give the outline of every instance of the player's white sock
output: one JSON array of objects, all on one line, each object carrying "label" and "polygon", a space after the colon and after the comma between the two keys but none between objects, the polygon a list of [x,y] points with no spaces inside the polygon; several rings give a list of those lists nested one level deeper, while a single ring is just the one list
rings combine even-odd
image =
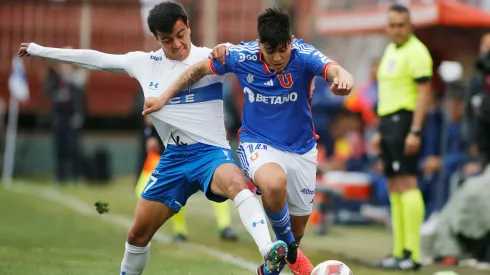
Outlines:
[{"label": "player's white sock", "polygon": [[120,275],[141,275],[147,263],[149,257],[150,249],[150,243],[145,247],[139,247],[131,245],[126,242],[125,247],[125,252],[124,257],[121,264],[121,268]]},{"label": "player's white sock", "polygon": [[250,190],[245,189],[240,192],[237,195],[234,199],[235,204],[238,210],[242,222],[249,233],[255,241],[262,255],[266,254],[270,248],[272,243],[270,235],[266,217],[262,207],[260,203]]}]

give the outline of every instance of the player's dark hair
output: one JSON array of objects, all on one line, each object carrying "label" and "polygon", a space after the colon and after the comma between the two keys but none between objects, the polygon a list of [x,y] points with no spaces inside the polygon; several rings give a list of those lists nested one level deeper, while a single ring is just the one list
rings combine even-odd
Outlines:
[{"label": "player's dark hair", "polygon": [[410,13],[409,9],[405,6],[400,4],[394,4],[387,10],[390,11],[399,13],[403,13],[407,14],[410,18]]},{"label": "player's dark hair", "polygon": [[156,36],[157,32],[161,32],[168,33],[172,32],[174,26],[179,19],[183,21],[187,26],[188,17],[186,12],[183,7],[179,4],[175,2],[171,1],[165,1],[154,6],[150,11],[147,20],[148,26],[151,32]]},{"label": "player's dark hair", "polygon": [[283,47],[288,46],[291,42],[291,37],[292,33],[291,29],[290,20],[288,13],[283,10],[275,8],[268,8],[262,13],[258,16],[258,38],[260,43],[266,44],[268,48],[275,50],[279,47]]}]

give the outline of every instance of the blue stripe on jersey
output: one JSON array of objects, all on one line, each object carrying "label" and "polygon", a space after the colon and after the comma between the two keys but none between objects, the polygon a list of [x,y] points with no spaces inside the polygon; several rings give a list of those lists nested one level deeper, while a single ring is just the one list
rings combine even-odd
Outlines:
[{"label": "blue stripe on jersey", "polygon": [[178,93],[178,95],[169,100],[167,104],[171,105],[184,104],[189,104],[209,101],[223,99],[222,83],[214,83],[207,86],[196,88]]}]

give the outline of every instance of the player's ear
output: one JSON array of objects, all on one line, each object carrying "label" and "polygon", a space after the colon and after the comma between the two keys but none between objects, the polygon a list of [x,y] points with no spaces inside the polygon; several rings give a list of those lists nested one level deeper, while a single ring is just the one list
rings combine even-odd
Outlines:
[{"label": "player's ear", "polygon": [[187,26],[189,30],[189,34],[191,34],[190,23],[188,19],[187,22]]}]

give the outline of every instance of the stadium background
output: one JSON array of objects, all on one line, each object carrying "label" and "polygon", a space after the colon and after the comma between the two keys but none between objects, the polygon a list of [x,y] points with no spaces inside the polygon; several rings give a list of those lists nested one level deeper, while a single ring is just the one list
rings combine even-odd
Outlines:
[{"label": "stadium background", "polygon": [[[373,59],[380,57],[388,40],[383,34],[384,14],[387,6],[394,1],[379,0],[181,0],[190,17],[193,44],[211,47],[220,42],[236,43],[256,39],[256,15],[266,7],[273,5],[287,9],[291,14],[295,35],[309,42],[352,72],[359,84],[370,80],[370,69]],[[35,42],[41,45],[57,47],[89,48],[109,53],[121,54],[130,51],[156,49],[157,45],[146,29],[145,15],[158,0],[2,0],[0,4],[0,95],[3,119],[0,139],[3,154],[9,97],[8,81],[11,70],[11,62],[21,42]],[[105,173],[110,182],[104,191],[98,189],[97,193],[104,194],[117,190],[119,181],[127,189],[135,182],[138,175],[141,145],[140,133],[143,128],[143,119],[140,114],[141,102],[139,83],[127,76],[104,72],[90,72],[84,93],[86,114],[81,134],[81,145],[86,164],[92,166],[96,163],[107,166]],[[490,0],[434,1],[400,1],[410,5],[418,36],[429,48],[435,63],[434,70],[445,60],[459,61],[463,69],[462,82],[466,83],[474,73],[474,63],[478,55],[480,39],[490,26]],[[46,75],[47,62],[38,58],[24,58],[30,91],[29,101],[21,102],[14,177],[29,182],[51,182],[54,160],[50,120],[50,103],[43,90],[43,82]],[[351,255],[345,243],[359,242],[362,247],[354,256],[364,258],[375,244],[360,239],[363,234],[374,234],[374,239],[389,248],[389,234],[386,229],[359,227],[349,227],[326,237],[310,236],[320,244],[316,251],[325,258],[332,249],[336,253]],[[239,113],[243,95],[234,79],[228,79],[230,99],[227,107],[229,113]],[[444,97],[445,86],[440,78],[436,77],[434,81],[435,92]],[[83,193],[82,199],[92,200],[91,191],[74,189],[66,191],[71,194]],[[337,123],[356,121],[347,115],[339,119],[337,115],[329,114]],[[234,142],[234,128],[233,116],[228,116],[230,139]],[[344,218],[355,224],[367,224],[366,219]],[[327,132],[348,131],[339,126],[326,128]],[[352,140],[344,139],[351,154],[355,149]],[[107,156],[98,162],[94,161],[98,153]],[[344,102],[334,102],[339,109],[345,109]],[[358,205],[356,205],[349,215],[358,215]],[[354,196],[369,196],[361,192]],[[340,141],[335,148],[343,148]],[[133,207],[125,206],[127,213]]]}]

